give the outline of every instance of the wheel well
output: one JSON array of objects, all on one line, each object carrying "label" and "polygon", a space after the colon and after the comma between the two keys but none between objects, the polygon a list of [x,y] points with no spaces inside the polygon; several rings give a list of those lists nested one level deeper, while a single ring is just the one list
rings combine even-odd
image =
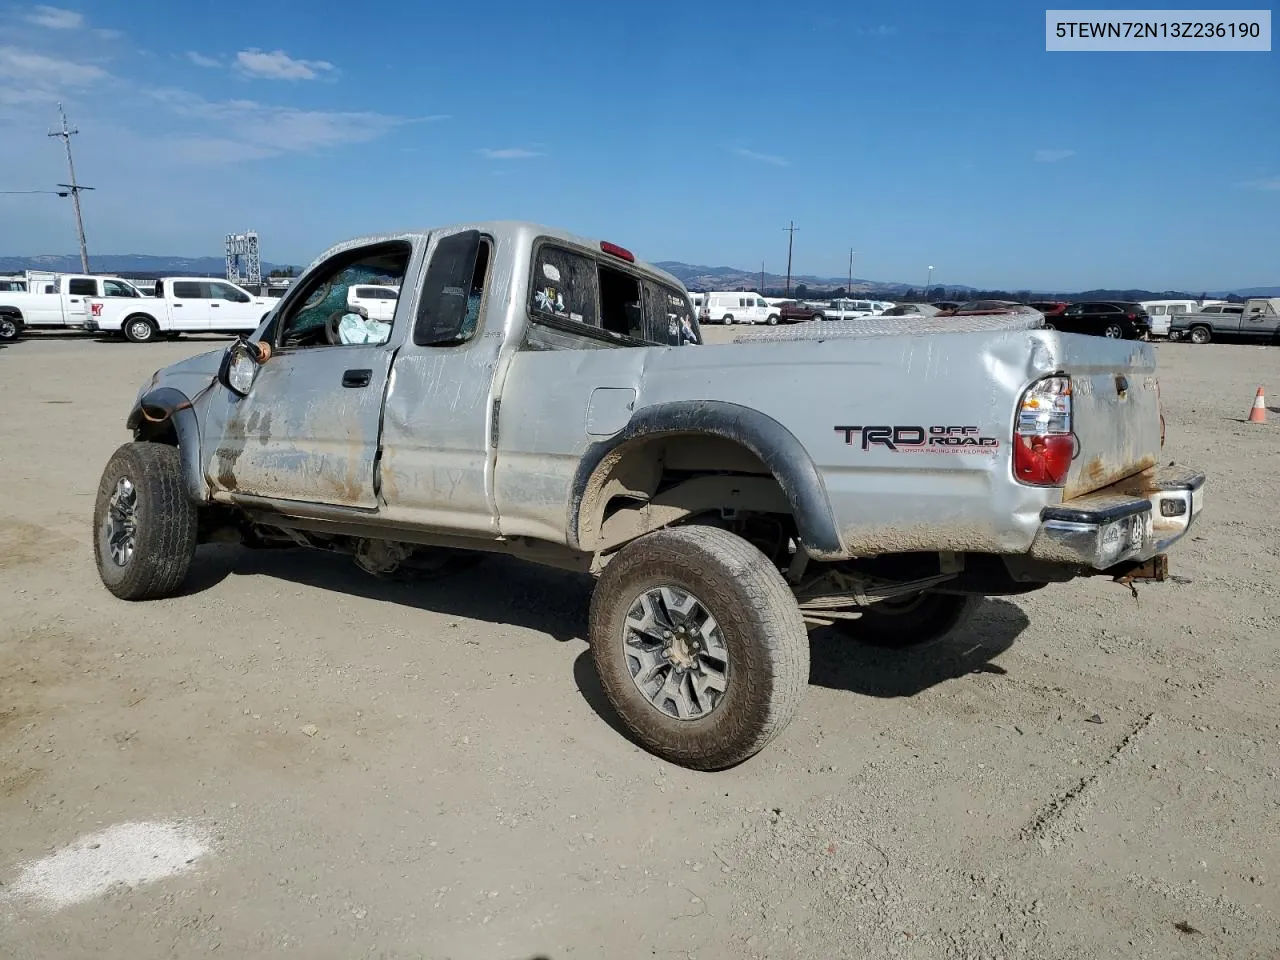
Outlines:
[{"label": "wheel well", "polygon": [[790,519],[793,509],[779,481],[755,453],[735,441],[715,436],[676,433],[637,438],[611,451],[598,466],[584,492],[579,509],[579,542],[583,550],[608,551],[651,531],[706,514],[732,518],[768,514]]},{"label": "wheel well", "polygon": [[23,317],[21,312],[18,308],[6,307],[0,307],[0,315],[7,316],[18,321],[22,321]]},{"label": "wheel well", "polygon": [[127,316],[124,321],[124,324],[137,319],[144,319],[151,323],[154,326],[158,327],[158,323],[155,317],[152,316],[143,312],[136,312]]}]

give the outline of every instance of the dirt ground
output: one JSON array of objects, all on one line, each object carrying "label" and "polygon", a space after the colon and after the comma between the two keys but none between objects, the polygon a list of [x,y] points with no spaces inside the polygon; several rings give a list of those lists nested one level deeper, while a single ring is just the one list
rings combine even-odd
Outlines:
[{"label": "dirt ground", "polygon": [[701,775],[662,763],[626,741],[604,703],[583,642],[590,580],[495,558],[453,578],[416,587],[372,579],[343,559],[299,551],[255,552],[224,545],[201,550],[184,597],[142,605],[117,601],[99,583],[89,546],[94,490],[137,390],[155,368],[223,341],[131,345],[35,337],[0,350],[0,957],[112,960],[177,957],[575,958],[1273,958],[1280,955],[1280,564],[1280,411],[1263,427],[1243,422],[1259,383],[1280,394],[1280,349],[1224,345],[1159,347],[1170,458],[1208,470],[1207,507],[1197,530],[1172,552],[1173,580],[1129,590],[1106,580],[1077,581],[1014,600],[990,600],[976,621],[930,656],[874,653],[815,632],[811,686],[796,722],[760,756],[726,773]]}]

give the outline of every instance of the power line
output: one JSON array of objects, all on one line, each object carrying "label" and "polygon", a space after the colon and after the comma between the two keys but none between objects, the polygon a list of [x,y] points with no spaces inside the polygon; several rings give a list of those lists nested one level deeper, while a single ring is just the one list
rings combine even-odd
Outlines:
[{"label": "power line", "polygon": [[77,226],[82,271],[87,274],[90,270],[80,199],[80,191],[95,189],[77,184],[71,145],[71,136],[78,134],[78,129],[70,129],[62,104],[59,102],[58,106],[62,122],[62,130],[50,132],[47,136],[61,138],[64,143],[68,160],[70,184],[57,184],[66,190],[72,197]]},{"label": "power line", "polygon": [[61,197],[67,197],[70,193],[67,191],[31,190],[18,190],[16,191],[0,191],[0,195],[21,195],[44,194],[55,195]]}]

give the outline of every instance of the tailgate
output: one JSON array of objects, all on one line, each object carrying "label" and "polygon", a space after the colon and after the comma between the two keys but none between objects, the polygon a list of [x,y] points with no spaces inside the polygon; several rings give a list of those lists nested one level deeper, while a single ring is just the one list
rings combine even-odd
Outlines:
[{"label": "tailgate", "polygon": [[1079,335],[1063,335],[1065,370],[1072,380],[1073,428],[1079,444],[1063,492],[1064,501],[1105,487],[1156,465],[1161,446],[1161,424],[1154,350],[1147,344]]}]

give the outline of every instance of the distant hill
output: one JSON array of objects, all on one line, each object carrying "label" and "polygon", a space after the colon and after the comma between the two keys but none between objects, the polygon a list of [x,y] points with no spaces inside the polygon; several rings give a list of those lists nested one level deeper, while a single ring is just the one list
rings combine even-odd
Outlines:
[{"label": "distant hill", "polygon": [[[168,275],[223,275],[225,271],[225,259],[221,257],[175,257],[132,254],[128,255],[91,255],[90,268],[97,273]],[[0,273],[19,273],[25,270],[35,270],[62,273],[78,273],[81,269],[79,255],[38,255],[34,256],[0,256]],[[261,267],[264,273],[288,266],[264,262]]]},{"label": "distant hill", "polygon": [[1275,297],[1280,296],[1280,286],[1270,286],[1268,287],[1259,287],[1243,288],[1235,291],[1219,292],[1214,294],[1215,297],[1219,297],[1232,294],[1243,297]]}]

